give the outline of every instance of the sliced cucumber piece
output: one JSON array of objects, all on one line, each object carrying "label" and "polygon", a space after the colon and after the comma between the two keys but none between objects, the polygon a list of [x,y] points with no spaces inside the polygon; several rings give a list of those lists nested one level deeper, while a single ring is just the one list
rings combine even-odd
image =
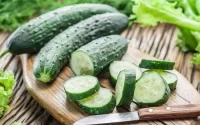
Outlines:
[{"label": "sliced cucumber piece", "polygon": [[134,87],[136,80],[136,75],[135,70],[122,70],[119,74],[117,80],[116,89],[115,87],[116,91],[116,104],[117,106],[124,105],[130,105],[133,99],[134,91]]},{"label": "sliced cucumber piece", "polygon": [[167,83],[170,89],[171,90],[177,89],[176,88],[176,87],[178,79],[176,75],[170,72],[165,71],[161,70],[154,70],[159,73]]},{"label": "sliced cucumber piece", "polygon": [[141,77],[142,73],[141,69],[135,64],[130,62],[124,61],[115,61],[111,63],[109,69],[111,82],[113,85],[114,86],[116,85],[117,79],[118,76],[120,71],[125,70],[135,70],[136,74],[136,80],[137,80]]},{"label": "sliced cucumber piece", "polygon": [[120,60],[126,51],[128,46],[128,42],[126,39],[119,35],[109,35],[111,36],[102,37],[91,42],[83,46],[76,51],[71,54],[70,65],[72,69],[73,72],[77,75],[92,75],[96,76],[97,75],[108,65],[113,61],[116,60]]},{"label": "sliced cucumber piece", "polygon": [[165,81],[157,72],[153,71],[148,71],[144,72],[140,79],[136,82],[135,87],[134,94],[134,98],[136,102],[138,105],[147,106],[158,106],[163,104],[167,102],[168,99],[170,94],[170,90],[169,87]]},{"label": "sliced cucumber piece", "polygon": [[139,65],[140,68],[153,69],[169,70],[173,70],[173,68],[175,64],[175,62],[166,61],[164,60],[152,60],[142,59],[141,63]]},{"label": "sliced cucumber piece", "polygon": [[67,96],[70,100],[80,100],[88,97],[94,94],[100,89],[100,85],[98,79],[96,77],[92,76],[78,76],[74,77],[66,81],[64,85],[64,88],[66,92]]},{"label": "sliced cucumber piece", "polygon": [[91,96],[82,100],[79,100],[78,102],[82,110],[90,114],[104,114],[112,112],[115,106],[115,99],[112,93],[109,89],[104,88],[100,88],[100,90],[98,92]]}]

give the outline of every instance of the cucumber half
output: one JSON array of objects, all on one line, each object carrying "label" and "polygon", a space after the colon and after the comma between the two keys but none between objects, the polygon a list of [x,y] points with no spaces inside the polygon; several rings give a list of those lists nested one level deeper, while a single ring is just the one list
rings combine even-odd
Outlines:
[{"label": "cucumber half", "polygon": [[72,69],[73,72],[77,75],[92,75],[96,76],[107,66],[113,61],[116,60],[120,60],[126,51],[128,46],[128,41],[124,38],[119,35],[110,35],[108,36],[99,38],[99,39],[94,40],[91,42],[83,46],[76,51],[71,54],[70,65]]},{"label": "cucumber half", "polygon": [[136,74],[136,80],[137,80],[141,77],[142,73],[141,69],[135,64],[130,62],[124,61],[115,61],[111,63],[109,69],[111,82],[113,85],[114,86],[116,85],[118,74],[119,76],[120,71],[125,70],[135,70]]},{"label": "cucumber half", "polygon": [[156,72],[158,72],[163,78],[167,83],[170,89],[171,90],[177,89],[176,88],[176,87],[178,79],[176,75],[170,72],[160,70],[156,70]]},{"label": "cucumber half", "polygon": [[64,85],[64,88],[66,92],[67,96],[70,100],[80,100],[88,97],[96,93],[100,88],[99,82],[97,78],[92,76],[77,76],[75,77],[74,77],[66,81]]},{"label": "cucumber half", "polygon": [[173,68],[175,64],[175,62],[168,61],[162,60],[152,60],[142,59],[141,63],[139,65],[140,68],[153,69],[169,70],[173,70]]},{"label": "cucumber half", "polygon": [[124,105],[130,105],[133,99],[134,91],[134,87],[136,80],[136,75],[135,70],[124,70],[120,72],[118,77],[117,80],[116,89],[115,87],[116,93],[116,104],[117,106]]},{"label": "cucumber half", "polygon": [[112,112],[115,106],[115,99],[112,93],[109,89],[104,88],[100,88],[100,90],[95,94],[89,97],[82,100],[79,100],[78,102],[82,110],[90,114],[95,114],[93,115],[100,114],[104,114]]},{"label": "cucumber half", "polygon": [[165,81],[157,72],[153,71],[148,71],[144,72],[140,79],[136,82],[135,86],[134,95],[134,99],[138,105],[147,106],[159,106],[167,102],[168,99],[170,94],[170,90],[166,82]]}]

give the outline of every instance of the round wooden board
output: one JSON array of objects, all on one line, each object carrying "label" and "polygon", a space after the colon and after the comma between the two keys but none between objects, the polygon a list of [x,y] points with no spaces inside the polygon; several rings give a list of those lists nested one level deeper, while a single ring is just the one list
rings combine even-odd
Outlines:
[{"label": "round wooden board", "polygon": [[[66,66],[58,76],[52,83],[48,84],[41,83],[36,80],[33,74],[33,66],[35,55],[21,55],[20,57],[22,62],[23,70],[23,74],[24,80],[26,84],[26,87],[29,92],[38,102],[42,106],[53,116],[59,121],[64,124],[68,125],[72,125],[73,123],[81,118],[88,116],[88,114],[84,113],[79,107],[76,103],[68,101],[65,94],[63,86],[64,82],[69,78],[74,76],[71,70],[67,64]],[[178,77],[178,81],[177,88],[171,95],[169,101],[165,104],[167,105],[190,104],[196,104],[200,103],[200,96],[198,92],[194,89],[190,82],[179,73],[175,70],[173,71]],[[138,31],[134,29],[135,25],[133,27],[125,31],[122,35],[127,38],[131,40],[127,53],[124,56],[122,60],[126,60],[138,64],[142,58],[152,59],[153,57],[146,54],[136,49],[135,44],[140,44],[134,36]],[[149,121],[145,122],[141,121],[134,124],[169,124],[175,125],[179,124],[184,125],[192,124],[196,122],[197,118],[193,118],[189,119],[180,119],[162,120]],[[148,41],[149,46],[144,47],[150,47],[150,49],[155,49],[156,52],[158,48],[152,48],[155,41],[161,42],[163,41],[158,41],[160,37],[164,36],[156,36],[155,39],[148,39],[153,37],[149,35],[153,35],[155,31],[153,29],[149,30],[147,27],[141,35],[142,39]],[[105,71],[100,74],[99,79],[102,86],[109,88],[113,90],[112,86],[111,88],[108,78],[110,77],[106,69]],[[131,104],[131,107],[120,107],[112,112],[121,112],[134,111],[138,109],[138,108],[135,104]],[[165,39],[173,40],[174,35],[171,35],[171,37]],[[169,60],[173,60],[174,56],[172,54]],[[174,34],[176,34],[176,31],[172,30],[170,31]],[[152,34],[148,33],[152,31]]]}]

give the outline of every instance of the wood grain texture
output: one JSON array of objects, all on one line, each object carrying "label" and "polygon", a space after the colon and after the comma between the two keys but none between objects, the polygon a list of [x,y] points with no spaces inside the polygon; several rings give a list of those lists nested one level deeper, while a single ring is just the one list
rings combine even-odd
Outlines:
[{"label": "wood grain texture", "polygon": [[188,105],[183,105],[169,106],[153,107],[139,109],[138,112],[140,119],[141,120],[146,120],[159,119],[180,118],[190,118],[200,116],[200,104],[186,104]]},{"label": "wood grain texture", "polygon": [[[176,61],[176,69],[190,81],[195,89],[200,90],[199,81],[200,83],[200,67],[190,63],[190,60],[192,53],[184,53],[176,46],[175,41],[177,34],[176,28],[173,26],[165,24],[161,24],[156,27],[146,28],[142,28],[138,25],[134,25],[129,29],[124,32],[123,36],[125,36],[132,41],[131,46],[151,55],[157,58],[162,59],[167,59],[172,61]],[[13,95],[10,101],[11,107],[0,120],[0,125],[10,125],[13,121],[17,121],[21,122],[26,125],[31,125],[29,124],[38,125],[59,125],[59,123],[40,106],[29,94],[25,89],[23,80],[22,79],[22,74],[21,65],[18,57],[8,54],[0,60],[0,67],[6,70],[10,70],[18,72],[18,75],[16,75],[16,81],[17,81],[15,86]],[[200,123],[197,119],[193,119],[185,120],[175,119],[177,120],[153,121],[149,121],[145,123],[155,125],[153,124],[164,125],[168,124],[171,125],[180,125],[184,124],[191,125],[197,125]],[[181,100],[176,103],[183,104],[194,103],[186,98],[190,97],[195,100],[196,100],[195,96],[191,97],[191,95],[185,95],[183,99],[181,95],[176,95],[172,94],[171,96],[174,98],[182,99]],[[5,47],[4,40],[8,34],[0,34],[0,51]],[[122,112],[126,111],[133,110],[138,107],[132,104],[131,108],[127,107],[123,107],[116,109]],[[103,74],[102,75],[101,83],[107,83],[107,75]],[[174,103],[174,100],[171,100],[167,103]],[[184,91],[187,88],[183,88]],[[194,94],[198,96],[198,93]],[[9,67],[8,69],[4,67]],[[177,89],[176,91],[181,91]],[[192,86],[189,87],[192,88]]]}]

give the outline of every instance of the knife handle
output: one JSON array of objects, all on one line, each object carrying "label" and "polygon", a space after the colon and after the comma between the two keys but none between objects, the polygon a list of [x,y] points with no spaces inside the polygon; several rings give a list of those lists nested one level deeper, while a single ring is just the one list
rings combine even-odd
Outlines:
[{"label": "knife handle", "polygon": [[161,119],[178,118],[188,118],[200,116],[200,105],[196,104],[198,105],[192,104],[188,104],[190,105],[183,105],[171,106],[155,107],[139,109],[138,112],[140,119],[141,120],[150,120]]}]

